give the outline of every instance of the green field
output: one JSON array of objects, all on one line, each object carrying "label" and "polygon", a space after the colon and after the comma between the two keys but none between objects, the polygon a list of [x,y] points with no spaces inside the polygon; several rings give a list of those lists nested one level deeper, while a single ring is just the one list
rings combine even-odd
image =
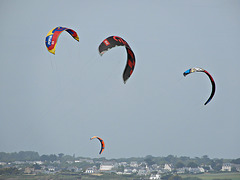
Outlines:
[{"label": "green field", "polygon": [[70,174],[65,174],[45,175],[20,175],[16,176],[12,175],[6,176],[1,176],[0,174],[0,180],[130,180],[134,179],[134,177],[130,175],[120,175],[112,174],[94,175],[85,175],[87,174],[82,175],[72,174],[68,173]]},{"label": "green field", "polygon": [[[0,180],[51,180],[81,180],[130,180],[137,178],[136,176],[130,175],[119,175],[113,174],[93,175],[89,175],[83,174],[81,175],[73,173],[68,173],[70,174],[65,174],[45,175],[29,175],[9,176],[0,176]],[[199,178],[202,180],[240,180],[240,173],[216,173],[214,174],[208,173],[204,174],[188,175],[180,175],[183,179],[188,177],[193,178]]]},{"label": "green field", "polygon": [[208,173],[204,173],[206,174],[190,175],[181,175],[182,178],[191,177],[197,177],[203,180],[240,180],[240,173],[218,173],[214,174]]}]

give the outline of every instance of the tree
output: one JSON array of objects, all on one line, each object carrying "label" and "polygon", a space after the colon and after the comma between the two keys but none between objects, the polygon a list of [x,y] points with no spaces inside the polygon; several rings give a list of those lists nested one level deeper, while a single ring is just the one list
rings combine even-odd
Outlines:
[{"label": "tree", "polygon": [[175,163],[177,159],[177,157],[176,159],[173,155],[169,155],[164,159],[168,162],[166,163],[170,163],[175,164]]},{"label": "tree", "polygon": [[190,160],[190,158],[186,156],[182,156],[179,158],[182,162],[186,162]]},{"label": "tree", "polygon": [[0,169],[0,175],[18,175],[22,172],[20,171],[15,167],[9,167],[11,168],[6,168]]},{"label": "tree", "polygon": [[124,172],[124,166],[122,165],[120,166],[118,166],[117,171],[118,172]]},{"label": "tree", "polygon": [[46,161],[50,162],[51,161],[52,162],[57,160],[59,158],[54,154],[50,154],[52,155],[44,155],[40,156],[40,160],[42,161]]},{"label": "tree", "polygon": [[185,164],[180,161],[176,163],[175,166],[176,170],[177,168],[181,168],[185,167]]},{"label": "tree", "polygon": [[216,171],[220,171],[222,169],[222,165],[219,164],[214,167],[216,168],[212,168]]},{"label": "tree", "polygon": [[203,167],[205,171],[209,171],[210,169],[210,167],[208,166],[203,166]]},{"label": "tree", "polygon": [[42,155],[41,157],[40,155],[40,160],[43,161],[49,161],[49,159],[48,155]]},{"label": "tree", "polygon": [[0,152],[0,161],[8,162],[17,161],[30,161],[39,160],[39,154],[37,152],[29,151],[19,151],[21,152],[16,153],[18,152],[8,153]]},{"label": "tree", "polygon": [[189,162],[187,165],[187,167],[195,168],[199,167],[197,166],[199,165],[194,162]]},{"label": "tree", "polygon": [[34,169],[39,170],[41,169],[41,166],[38,164],[34,164],[33,167]]},{"label": "tree", "polygon": [[16,152],[17,160],[24,161],[28,161],[39,160],[39,154],[37,152],[29,151],[19,151],[21,152],[17,153]]},{"label": "tree", "polygon": [[68,155],[64,155],[62,158],[62,161],[74,161],[74,160],[73,156]]},{"label": "tree", "polygon": [[211,167],[216,171],[220,171],[222,167],[223,163],[223,160],[221,159],[215,159],[211,161]]},{"label": "tree", "polygon": [[238,172],[236,168],[237,167],[232,167],[231,170],[233,172]]},{"label": "tree", "polygon": [[240,158],[234,160],[232,160],[231,163],[238,164],[240,164]]},{"label": "tree", "polygon": [[203,155],[205,156],[202,156],[202,159],[205,164],[207,164],[210,160],[210,159],[207,155]]},{"label": "tree", "polygon": [[152,156],[150,155],[146,156],[147,157],[143,160],[147,163],[148,166],[154,165],[152,164],[156,164],[155,163]]},{"label": "tree", "polygon": [[57,156],[55,154],[51,154],[49,157],[49,161],[51,161],[52,162],[57,160]]},{"label": "tree", "polygon": [[61,160],[64,155],[63,153],[59,153],[58,156],[59,160]]}]

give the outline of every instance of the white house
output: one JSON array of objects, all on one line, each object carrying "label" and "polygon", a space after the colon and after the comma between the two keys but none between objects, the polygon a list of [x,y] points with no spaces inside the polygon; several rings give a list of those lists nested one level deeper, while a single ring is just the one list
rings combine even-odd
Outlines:
[{"label": "white house", "polygon": [[191,173],[196,174],[205,172],[204,171],[204,169],[200,167],[196,168],[192,168],[190,167],[188,171]]},{"label": "white house", "polygon": [[124,167],[128,165],[127,162],[121,162],[117,164],[120,166],[124,166]]},{"label": "white house", "polygon": [[146,176],[147,174],[147,170],[143,169],[141,169],[138,171],[138,175],[142,176]]},{"label": "white house", "polygon": [[94,167],[87,168],[85,172],[86,173],[91,174],[96,172],[97,170],[96,166],[92,166]]},{"label": "white house", "polygon": [[221,172],[222,171],[231,171],[231,163],[224,163],[222,166]]},{"label": "white house", "polygon": [[42,165],[44,163],[41,161],[34,161],[33,163],[35,164]]},{"label": "white house", "polygon": [[91,164],[95,163],[94,162],[94,161],[90,159],[85,159],[84,158],[76,160],[73,162],[78,163],[83,162],[87,162]]},{"label": "white house", "polygon": [[47,169],[48,167],[48,171],[52,172],[56,172],[54,171],[56,170],[54,166],[48,166]]},{"label": "white house", "polygon": [[201,173],[204,173],[205,171],[203,167],[198,167],[198,168]]},{"label": "white house", "polygon": [[173,165],[171,164],[165,164],[164,166],[164,170],[171,171],[173,170]]},{"label": "white house", "polygon": [[154,176],[152,173],[149,179],[152,179],[157,180],[161,179],[161,175],[159,174],[155,174]]},{"label": "white house", "polygon": [[128,168],[125,168],[124,171],[123,175],[124,174],[132,174],[132,169]]},{"label": "white house", "polygon": [[138,163],[136,161],[132,161],[131,163],[130,161],[130,167],[138,167]]},{"label": "white house", "polygon": [[105,162],[100,165],[100,169],[98,170],[103,171],[110,171],[115,167],[113,163],[111,162]]},{"label": "white house", "polygon": [[181,174],[185,173],[189,171],[189,168],[188,167],[185,167],[181,168],[177,168],[177,170],[176,168],[177,174]]},{"label": "white house", "polygon": [[0,165],[4,165],[3,166],[7,164],[8,163],[3,162],[0,162]]}]

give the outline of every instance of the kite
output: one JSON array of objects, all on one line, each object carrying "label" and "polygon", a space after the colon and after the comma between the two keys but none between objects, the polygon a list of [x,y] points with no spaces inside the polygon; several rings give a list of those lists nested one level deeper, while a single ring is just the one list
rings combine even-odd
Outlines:
[{"label": "kite", "polygon": [[100,44],[98,49],[101,56],[107,51],[112,48],[116,46],[125,46],[127,53],[127,62],[123,73],[123,77],[124,85],[128,79],[132,74],[135,66],[135,56],[132,50],[126,41],[120,37],[116,36],[111,36],[102,41],[102,43]]},{"label": "kite", "polygon": [[101,149],[99,153],[100,154],[102,154],[103,150],[104,152],[105,145],[104,141],[100,138],[96,136],[93,136],[93,137],[89,139],[91,140],[96,138],[100,141],[101,145]]},{"label": "kite", "polygon": [[75,40],[79,41],[79,38],[77,34],[74,30],[64,27],[59,27],[61,26],[54,28],[50,31],[49,32],[46,37],[45,42],[47,48],[50,53],[55,54],[55,50],[57,42],[59,36],[63,31],[67,31]]},{"label": "kite", "polygon": [[215,89],[216,89],[215,83],[211,75],[205,70],[201,68],[195,67],[196,68],[192,68],[187,70],[182,74],[185,76],[191,73],[196,72],[204,72],[209,78],[211,82],[212,86],[212,91],[210,96],[206,102],[203,104],[205,105],[209,103],[213,97],[215,93]]}]

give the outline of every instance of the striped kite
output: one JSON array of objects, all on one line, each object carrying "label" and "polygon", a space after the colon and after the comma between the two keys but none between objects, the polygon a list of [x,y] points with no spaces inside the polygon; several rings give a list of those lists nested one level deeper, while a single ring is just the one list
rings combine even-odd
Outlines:
[{"label": "striped kite", "polygon": [[211,82],[212,86],[212,91],[210,96],[206,102],[203,104],[205,105],[209,103],[213,97],[215,93],[215,89],[216,89],[215,83],[211,75],[205,70],[201,68],[195,67],[196,68],[192,68],[187,70],[182,74],[185,76],[191,73],[196,72],[204,72],[209,78]]},{"label": "striped kite", "polygon": [[74,30],[64,27],[59,27],[61,26],[54,28],[50,31],[49,32],[46,37],[45,42],[47,48],[50,53],[55,54],[55,50],[57,42],[59,36],[63,31],[67,31],[75,40],[79,41],[79,38],[77,34]]}]

